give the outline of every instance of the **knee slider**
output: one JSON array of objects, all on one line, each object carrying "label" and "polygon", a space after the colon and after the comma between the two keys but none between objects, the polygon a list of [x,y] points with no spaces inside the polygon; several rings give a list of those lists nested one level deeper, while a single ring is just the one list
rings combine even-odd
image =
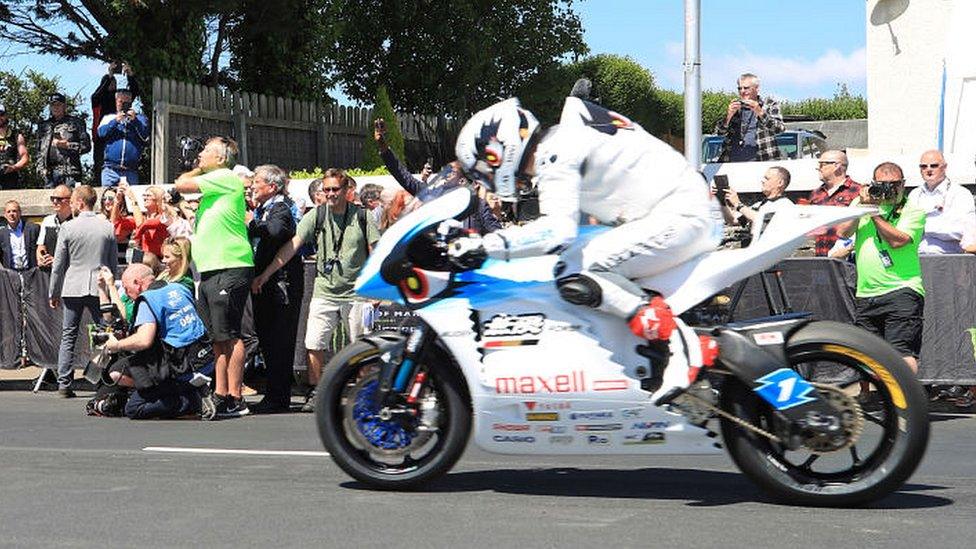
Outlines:
[{"label": "knee slider", "polygon": [[602,291],[598,283],[593,279],[582,274],[575,274],[557,280],[557,287],[561,297],[566,301],[572,304],[587,306],[593,308],[598,307],[602,301]]}]

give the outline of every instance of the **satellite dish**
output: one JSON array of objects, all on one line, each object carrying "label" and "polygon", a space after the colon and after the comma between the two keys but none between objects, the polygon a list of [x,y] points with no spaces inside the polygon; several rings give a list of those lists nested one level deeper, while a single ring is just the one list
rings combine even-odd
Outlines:
[{"label": "satellite dish", "polygon": [[879,0],[872,11],[870,19],[872,25],[878,26],[882,25],[889,24],[903,14],[907,9],[911,0]]}]

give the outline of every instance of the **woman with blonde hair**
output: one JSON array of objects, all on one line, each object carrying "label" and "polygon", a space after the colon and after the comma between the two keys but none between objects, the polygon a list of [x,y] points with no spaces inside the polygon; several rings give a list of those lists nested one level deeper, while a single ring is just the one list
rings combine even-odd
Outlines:
[{"label": "woman with blonde hair", "polygon": [[161,261],[164,268],[156,279],[168,282],[176,282],[184,285],[194,292],[194,283],[189,271],[190,264],[192,259],[190,240],[185,237],[179,236],[166,238],[162,246],[162,256]]}]

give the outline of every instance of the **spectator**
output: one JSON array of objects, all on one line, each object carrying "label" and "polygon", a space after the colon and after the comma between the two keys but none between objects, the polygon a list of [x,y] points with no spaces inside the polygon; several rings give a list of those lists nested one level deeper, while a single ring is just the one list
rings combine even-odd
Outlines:
[{"label": "spectator", "polygon": [[[900,352],[911,369],[917,372],[917,359],[921,344],[924,295],[918,251],[925,225],[925,212],[907,203],[904,193],[904,177],[902,169],[896,164],[886,161],[875,168],[871,185],[862,187],[860,194],[860,205],[878,205],[879,213],[864,216],[859,220],[841,224],[839,230],[843,236],[855,234],[855,260],[857,280],[855,307],[857,325],[885,339]],[[891,185],[893,191],[880,199],[873,197],[869,191],[871,186]]]},{"label": "spectator", "polygon": [[[828,150],[823,153],[818,160],[818,173],[823,185],[810,192],[808,202],[813,205],[848,206],[860,195],[862,187],[847,175],[848,161],[846,154],[842,151],[836,150]],[[822,234],[817,236],[815,240],[815,256],[827,257],[838,238],[836,227],[830,227]]]},{"label": "spectator", "polygon": [[908,204],[926,212],[926,218],[924,236],[919,247],[919,254],[953,254],[964,253],[961,243],[966,228],[971,226],[976,216],[976,207],[972,193],[960,184],[953,185],[946,175],[946,162],[942,153],[937,150],[931,150],[924,153],[921,157],[919,166],[924,184],[912,190],[908,196]]},{"label": "spectator", "polygon": [[0,265],[6,268],[21,271],[36,267],[36,249],[39,236],[40,228],[37,224],[22,219],[20,204],[14,200],[10,200],[5,203],[4,215],[6,222],[0,226]]},{"label": "spectator", "polygon": [[[109,65],[107,74],[103,75],[99,85],[91,97],[91,101],[93,120],[92,134],[93,138],[93,180],[102,182],[102,169],[105,157],[105,140],[99,136],[98,131],[99,126],[104,117],[108,115],[114,115],[118,112],[116,101],[116,93],[118,89],[129,89],[133,98],[139,97],[140,93],[131,68],[125,63],[114,62]],[[135,179],[130,182],[135,185]]]},{"label": "spectator", "polygon": [[375,220],[378,224],[382,216],[383,207],[381,197],[383,187],[377,184],[369,183],[363,186],[359,193],[359,203],[369,211],[373,216]]},{"label": "spectator", "polygon": [[383,206],[382,215],[378,226],[380,233],[384,232],[401,218],[412,210],[411,207],[415,201],[414,197],[408,192],[403,189],[396,191],[389,203]]},{"label": "spectator", "polygon": [[752,229],[752,241],[758,239],[772,215],[781,209],[791,207],[794,203],[784,195],[790,182],[791,176],[788,170],[779,166],[768,168],[762,178],[761,185],[763,199],[748,207],[743,203],[733,189],[729,188],[726,194],[726,201],[722,206],[723,216],[728,224],[751,225]]},{"label": "spectator", "polygon": [[36,252],[36,259],[38,267],[49,271],[54,259],[53,253],[56,249],[60,230],[63,224],[73,217],[71,204],[72,192],[68,185],[61,184],[54,188],[50,197],[54,212],[43,219],[41,223]]},{"label": "spectator", "polygon": [[[403,189],[415,196],[428,187],[428,183],[415,177],[402,165],[388,145],[385,138],[386,134],[385,120],[378,118],[374,123],[374,138],[386,167]],[[502,224],[493,213],[484,199],[479,198],[479,210],[464,220],[466,228],[475,230],[481,233],[488,233],[502,228]],[[437,177],[438,181],[430,181],[431,185],[441,184],[447,189],[457,186],[468,185],[468,181],[462,174],[458,162],[453,162],[443,168]]]},{"label": "spectator", "polygon": [[249,408],[241,393],[246,352],[241,336],[241,322],[248,296],[248,290],[253,274],[253,255],[247,235],[245,216],[244,183],[230,168],[236,165],[239,150],[236,141],[223,137],[210,138],[199,155],[197,168],[180,176],[175,183],[176,190],[182,194],[201,193],[193,241],[194,259],[200,278],[198,308],[212,338],[216,360],[216,383],[214,396],[218,415],[222,417],[239,417],[249,414]]},{"label": "spectator", "polygon": [[322,189],[322,178],[315,179],[309,184],[308,191],[309,196],[314,206],[317,206],[326,203],[326,197],[324,192]]},{"label": "spectator", "polygon": [[98,317],[99,307],[97,273],[102,265],[114,270],[117,266],[117,253],[116,242],[111,224],[98,218],[93,210],[98,198],[93,188],[83,184],[74,190],[71,199],[76,218],[65,224],[59,235],[51,273],[49,289],[49,303],[52,309],[64,304],[61,341],[58,357],[58,375],[59,393],[62,397],[71,398],[75,396],[72,390],[74,350],[82,314],[86,308],[94,319]]},{"label": "spectator", "polygon": [[190,290],[181,284],[155,281],[151,271],[144,265],[129,265],[121,279],[126,293],[135,303],[135,316],[131,324],[130,335],[120,340],[110,335],[104,349],[111,353],[127,353],[109,367],[109,376],[121,386],[135,388],[125,407],[125,415],[132,419],[175,418],[198,412],[204,420],[214,419],[215,406],[204,378],[196,377],[199,389],[189,382],[195,370],[207,368],[209,344],[205,328],[194,307]]},{"label": "spectator", "polygon": [[190,290],[191,294],[195,292],[195,285],[190,273],[190,264],[192,260],[190,239],[182,236],[166,238],[162,246],[161,262],[164,269],[156,279],[166,282],[174,282],[184,285]]},{"label": "spectator", "polygon": [[[267,388],[264,398],[251,409],[256,413],[269,413],[288,412],[290,405],[295,347],[300,311],[304,293],[304,270],[300,255],[294,255],[282,268],[277,270],[261,291],[252,296],[253,317],[262,355],[267,368]],[[253,213],[248,215],[248,232],[254,251],[255,272],[262,272],[272,263],[278,250],[288,243],[296,234],[295,206],[287,195],[288,173],[276,166],[265,165],[256,167],[253,185],[253,197],[258,206]]]},{"label": "spectator", "polygon": [[29,155],[24,136],[11,125],[4,105],[0,103],[0,190],[7,189],[17,189],[21,187],[21,172],[29,164]]},{"label": "spectator", "polygon": [[81,156],[87,154],[91,149],[91,140],[82,120],[77,117],[66,114],[66,97],[60,93],[53,93],[49,99],[50,117],[39,124],[38,129],[39,143],[37,165],[39,173],[45,179],[47,188],[52,188],[60,184],[65,184],[72,187],[79,183],[82,175],[81,164]]},{"label": "spectator", "polygon": [[117,194],[114,188],[103,189],[100,199],[99,211],[97,215],[99,218],[107,221],[111,221],[111,214]]},{"label": "spectator", "polygon": [[252,284],[252,292],[257,293],[272,289],[262,289],[274,273],[288,263],[305,242],[316,242],[317,271],[312,297],[309,307],[305,346],[308,351],[308,366],[309,382],[313,388],[307,395],[302,411],[313,411],[314,388],[318,383],[332,343],[333,334],[341,321],[348,326],[350,337],[354,339],[361,334],[362,321],[351,313],[355,297],[353,285],[368,256],[369,249],[380,237],[374,221],[360,208],[347,202],[346,178],[341,170],[328,169],[322,179],[322,188],[327,202],[304,215],[298,225],[296,234],[280,248],[274,258]]},{"label": "spectator", "polygon": [[[149,186],[143,192],[143,203],[145,207],[145,214],[137,208],[133,211],[133,216],[136,227],[131,236],[136,245],[145,252],[152,253],[158,257],[162,256],[162,244],[170,235],[168,224],[174,222],[178,216],[175,212],[171,212],[165,202],[165,191],[160,186]],[[112,168],[106,164],[104,173],[108,173]],[[128,187],[126,192],[132,192]]]},{"label": "spectator", "polygon": [[760,80],[755,74],[745,73],[738,78],[738,89],[739,98],[730,102],[725,118],[716,124],[714,133],[724,137],[719,162],[763,161],[782,159],[783,155],[776,143],[776,135],[783,132],[786,128],[781,115],[779,103],[768,96],[764,98],[759,96]]},{"label": "spectator", "polygon": [[115,92],[116,113],[104,115],[98,127],[98,136],[105,144],[104,162],[101,177],[101,186],[106,187],[114,187],[123,179],[131,185],[137,185],[139,181],[138,168],[143,149],[149,141],[149,132],[148,121],[145,115],[137,113],[133,107],[133,95],[129,89],[120,89]]}]

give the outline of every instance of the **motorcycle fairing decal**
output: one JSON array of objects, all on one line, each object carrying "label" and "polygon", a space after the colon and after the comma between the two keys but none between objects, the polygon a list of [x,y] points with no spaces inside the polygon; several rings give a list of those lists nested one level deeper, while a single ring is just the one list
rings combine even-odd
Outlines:
[{"label": "motorcycle fairing decal", "polygon": [[484,348],[491,348],[527,345],[536,345],[539,341],[539,337],[542,333],[546,322],[546,316],[540,313],[528,313],[519,315],[497,314],[481,325],[482,344]]},{"label": "motorcycle fairing decal", "polygon": [[885,385],[891,395],[893,404],[900,409],[907,409],[907,403],[903,392],[900,386],[888,370],[874,359],[862,353],[844,346],[827,344],[822,347],[826,352],[831,352],[849,356],[859,361],[870,369]]},{"label": "motorcycle fairing decal", "polygon": [[755,380],[758,385],[753,390],[778,410],[784,410],[814,401],[815,398],[808,396],[814,389],[811,385],[796,372],[788,368],[781,368]]}]

